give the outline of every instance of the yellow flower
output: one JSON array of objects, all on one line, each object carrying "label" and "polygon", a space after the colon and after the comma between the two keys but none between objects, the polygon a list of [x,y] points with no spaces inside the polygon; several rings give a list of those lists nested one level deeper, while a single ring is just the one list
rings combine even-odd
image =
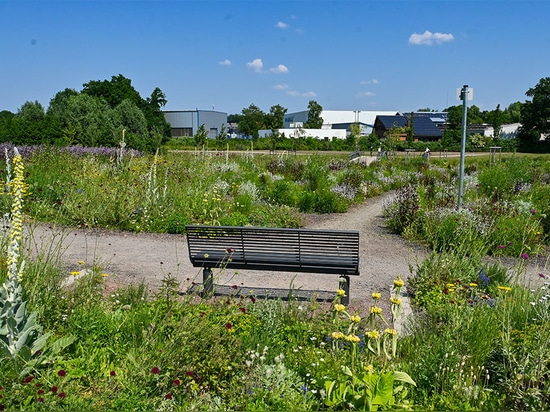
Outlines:
[{"label": "yellow flower", "polygon": [[110,275],[106,273],[102,273],[101,276],[103,277],[107,277]]},{"label": "yellow flower", "polygon": [[395,287],[403,287],[405,283],[404,282],[400,277],[396,279],[395,279],[393,283]]},{"label": "yellow flower", "polygon": [[76,276],[80,274],[80,272],[78,271],[72,271],[69,273],[73,276]]},{"label": "yellow flower", "polygon": [[331,335],[332,338],[335,339],[342,339],[344,336],[345,335],[341,332],[333,332]]},{"label": "yellow flower", "polygon": [[471,287],[476,287],[479,285],[477,283],[473,282],[468,285]]},{"label": "yellow flower", "polygon": [[389,328],[386,328],[384,331],[385,334],[387,334],[391,335],[396,336],[398,332],[397,331],[397,330]]},{"label": "yellow flower", "polygon": [[357,315],[352,315],[354,316],[351,316],[350,320],[355,323],[359,323],[361,321],[361,317]]},{"label": "yellow flower", "polygon": [[84,265],[85,263],[85,261],[81,260],[80,259],[77,263],[80,265]]},{"label": "yellow flower", "polygon": [[448,288],[452,288],[456,285],[452,283],[451,283],[447,283],[446,286]]},{"label": "yellow flower", "polygon": [[380,336],[379,332],[375,330],[370,331],[366,332],[366,336],[369,338],[374,339],[378,339]]},{"label": "yellow flower", "polygon": [[345,294],[345,290],[341,289],[339,289],[336,291],[336,295],[340,297],[344,297],[346,293]]},{"label": "yellow flower", "polygon": [[511,291],[512,289],[511,287],[505,286],[500,286],[499,284],[498,288],[499,290],[504,291]]},{"label": "yellow flower", "polygon": [[341,312],[345,310],[345,306],[341,304],[335,304],[334,307],[337,312]]},{"label": "yellow flower", "polygon": [[402,301],[400,298],[391,297],[390,299],[391,303],[397,305],[401,305]]},{"label": "yellow flower", "polygon": [[348,341],[354,343],[358,343],[360,340],[361,339],[357,336],[353,334],[351,334],[346,337],[347,342]]},{"label": "yellow flower", "polygon": [[371,306],[369,309],[371,314],[380,314],[382,313],[382,309],[379,307],[375,306]]},{"label": "yellow flower", "polygon": [[373,292],[371,296],[374,300],[377,300],[381,298],[381,293],[377,292]]}]

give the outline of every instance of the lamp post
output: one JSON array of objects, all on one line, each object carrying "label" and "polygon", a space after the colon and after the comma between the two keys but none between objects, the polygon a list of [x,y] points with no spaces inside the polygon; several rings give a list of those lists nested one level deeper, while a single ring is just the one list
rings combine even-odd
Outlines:
[{"label": "lamp post", "polygon": [[462,121],[462,133],[461,146],[460,167],[460,171],[458,203],[459,209],[462,205],[463,189],[464,184],[465,154],[466,139],[467,123],[467,100],[471,99],[469,92],[468,85],[464,85],[460,92],[460,98],[463,102]]}]

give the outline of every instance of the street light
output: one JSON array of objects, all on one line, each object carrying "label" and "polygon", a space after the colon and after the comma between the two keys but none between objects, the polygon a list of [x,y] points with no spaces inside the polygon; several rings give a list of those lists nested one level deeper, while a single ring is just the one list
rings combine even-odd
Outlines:
[{"label": "street light", "polygon": [[467,123],[467,100],[471,100],[473,97],[473,89],[471,89],[472,93],[470,95],[468,85],[464,85],[460,91],[459,98],[463,101],[462,126],[461,152],[460,163],[459,195],[458,196],[458,205],[459,209],[462,205],[463,189],[464,184],[465,154],[466,139]]}]

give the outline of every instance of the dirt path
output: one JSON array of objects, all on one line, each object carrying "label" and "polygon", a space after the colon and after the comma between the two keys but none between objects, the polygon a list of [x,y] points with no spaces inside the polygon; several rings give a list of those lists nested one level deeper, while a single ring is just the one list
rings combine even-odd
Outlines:
[{"label": "dirt path", "polygon": [[[180,291],[186,291],[195,282],[202,283],[202,270],[193,267],[189,261],[185,235],[138,234],[114,231],[64,228],[44,225],[28,227],[27,247],[34,255],[39,251],[49,259],[59,263],[69,272],[80,270],[85,266],[96,265],[109,275],[107,279],[111,287],[144,281],[152,292],[157,290],[164,278],[169,275],[174,276],[180,284]],[[363,203],[355,206],[345,214],[309,215],[306,227],[311,228],[360,230],[360,276],[351,276],[351,304],[360,307],[370,304],[370,294],[375,291],[383,292],[383,296],[389,296],[390,288],[396,276],[401,275],[405,280],[410,274],[409,265],[416,266],[427,255],[427,251],[419,246],[410,244],[401,237],[391,234],[384,224],[382,213],[384,196],[370,199]],[[292,285],[295,289],[328,291],[334,292],[338,285],[336,277],[331,275],[295,274],[272,272],[241,271],[237,273],[229,270],[216,276],[215,283],[219,285],[232,285],[261,288],[287,289]],[[546,261],[540,260],[529,267],[530,280],[542,284],[537,272],[546,270]],[[513,265],[514,260],[509,260],[509,266]],[[83,266],[79,261],[87,262]]]},{"label": "dirt path", "polygon": [[[189,261],[185,237],[181,235],[138,234],[114,231],[63,228],[44,225],[29,227],[28,248],[33,253],[40,251],[61,264],[69,272],[82,269],[81,261],[101,267],[102,272],[109,274],[109,283],[123,285],[144,281],[152,290],[156,290],[165,276],[171,275],[181,282],[180,290],[185,290],[194,282],[202,282],[201,269],[193,268]],[[308,216],[307,227],[311,228],[359,230],[361,246],[360,275],[351,279],[351,301],[363,300],[374,291],[388,292],[394,278],[399,274],[405,278],[409,275],[409,262],[414,263],[416,257],[424,257],[424,251],[409,245],[400,237],[390,234],[383,224],[382,211],[382,198],[374,198],[353,207],[348,213]],[[216,278],[216,284],[237,285],[252,287],[288,288],[292,279],[294,288],[334,291],[337,286],[337,279],[330,275],[318,275],[244,271],[237,273],[227,271]]]}]

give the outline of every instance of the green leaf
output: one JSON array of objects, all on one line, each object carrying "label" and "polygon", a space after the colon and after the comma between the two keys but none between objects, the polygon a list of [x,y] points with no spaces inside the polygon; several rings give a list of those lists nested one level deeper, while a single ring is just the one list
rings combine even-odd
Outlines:
[{"label": "green leaf", "polygon": [[373,404],[382,405],[388,405],[393,399],[393,391],[394,377],[393,372],[388,372],[380,376],[380,377],[376,385],[375,390],[375,395],[373,399]]},{"label": "green leaf", "polygon": [[416,387],[416,383],[415,382],[406,372],[399,371],[395,371],[393,372],[395,380],[403,382],[408,383]]}]

